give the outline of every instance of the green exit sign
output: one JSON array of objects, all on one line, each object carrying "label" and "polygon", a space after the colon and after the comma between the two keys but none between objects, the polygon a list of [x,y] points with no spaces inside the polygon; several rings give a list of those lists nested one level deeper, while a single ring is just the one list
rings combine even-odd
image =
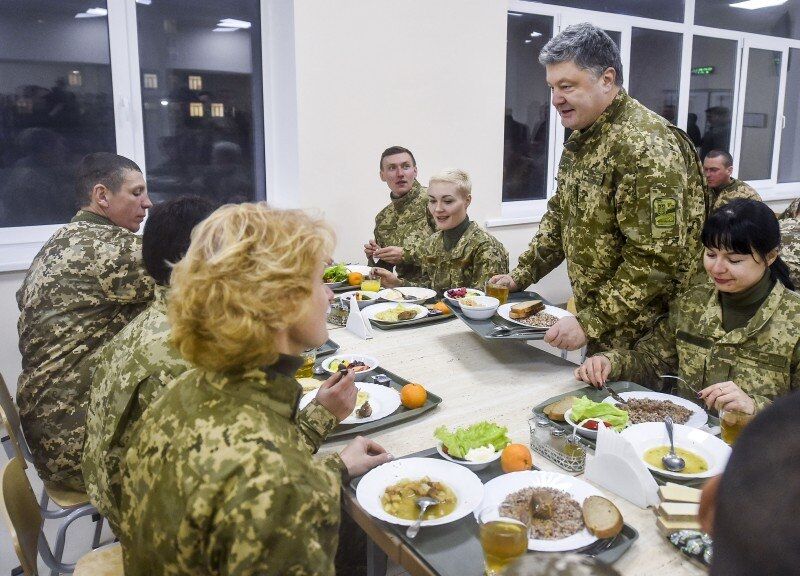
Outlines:
[{"label": "green exit sign", "polygon": [[712,66],[705,66],[701,67],[691,68],[691,75],[709,75],[713,73],[715,68]]}]

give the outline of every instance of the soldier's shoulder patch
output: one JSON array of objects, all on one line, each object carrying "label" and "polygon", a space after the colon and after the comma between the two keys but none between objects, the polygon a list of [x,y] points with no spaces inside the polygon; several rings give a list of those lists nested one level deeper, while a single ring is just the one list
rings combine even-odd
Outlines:
[{"label": "soldier's shoulder patch", "polygon": [[668,197],[661,197],[652,199],[652,221],[654,226],[658,228],[674,228],[677,224],[677,199]]}]

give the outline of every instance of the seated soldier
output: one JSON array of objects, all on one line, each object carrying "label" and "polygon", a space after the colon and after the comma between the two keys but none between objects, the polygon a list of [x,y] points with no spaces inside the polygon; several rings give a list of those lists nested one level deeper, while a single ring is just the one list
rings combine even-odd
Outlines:
[{"label": "seated soldier", "polygon": [[341,483],[391,459],[380,445],[359,436],[338,453],[315,462],[297,424],[296,412],[302,389],[293,375],[302,364],[301,351],[322,345],[327,340],[326,311],[334,296],[322,281],[322,272],[335,244],[330,226],[297,210],[271,210],[264,204],[240,204],[222,207],[195,228],[187,255],[173,267],[168,303],[171,341],[177,351],[197,368],[184,373],[147,409],[131,435],[122,470],[120,535],[126,576],[173,574],[209,575],[214,574],[333,574],[340,513]]},{"label": "seated soldier", "polygon": [[410,258],[421,267],[421,277],[415,281],[401,277],[379,268],[374,270],[386,287],[407,286],[422,286],[431,288],[439,292],[455,287],[476,287],[483,289],[484,283],[494,275],[507,273],[509,267],[508,252],[500,242],[468,217],[467,210],[471,202],[471,182],[467,172],[451,168],[430,179],[428,190],[428,209],[436,223],[437,231],[410,254]]},{"label": "seated soldier", "polygon": [[611,350],[588,358],[575,372],[576,378],[600,387],[607,380],[631,380],[657,390],[667,384],[658,376],[675,373],[689,383],[677,381],[677,393],[685,398],[698,397],[710,407],[752,413],[776,398],[800,387],[800,295],[796,294],[786,266],[778,255],[780,236],[777,219],[764,203],[738,198],[711,214],[702,231],[702,241],[705,247],[704,266],[713,284],[694,286],[673,300],[668,314],[662,317],[651,332],[638,341],[632,350]]},{"label": "seated soldier", "polygon": [[791,203],[782,214],[778,216],[782,240],[781,253],[781,257],[787,264],[792,280],[796,287],[800,287],[800,197]]},{"label": "seated soldier", "polygon": [[31,450],[35,467],[42,480],[76,490],[82,490],[81,456],[84,439],[86,407],[89,401],[91,356],[142,310],[153,297],[153,283],[141,264],[141,238],[135,234],[151,206],[142,172],[132,160],[110,153],[95,153],[83,158],[78,168],[76,189],[81,208],[71,222],[57,231],[37,254],[17,294],[17,300],[21,313],[18,323],[22,370],[18,383],[17,398],[24,433]]},{"label": "seated soldier", "polygon": [[[192,229],[213,211],[214,205],[206,199],[190,196],[163,202],[152,209],[143,232],[143,258],[145,267],[156,283],[155,298],[148,308],[132,321],[101,349],[97,356],[87,417],[86,436],[83,457],[83,472],[87,490],[92,502],[108,520],[113,530],[118,533],[119,520],[120,464],[128,445],[128,439],[145,409],[157,399],[177,377],[193,367],[171,346],[166,306],[167,293],[172,266],[182,258],[188,248]],[[353,371],[346,375],[336,374],[322,385],[315,400],[298,414],[298,425],[311,452],[316,452],[322,442],[338,423],[352,412],[355,404]]]},{"label": "seated soldier", "polygon": [[745,182],[732,177],[734,167],[732,155],[723,150],[710,150],[703,160],[703,170],[711,195],[709,209],[711,213],[733,199],[742,198],[761,201],[759,194]]}]

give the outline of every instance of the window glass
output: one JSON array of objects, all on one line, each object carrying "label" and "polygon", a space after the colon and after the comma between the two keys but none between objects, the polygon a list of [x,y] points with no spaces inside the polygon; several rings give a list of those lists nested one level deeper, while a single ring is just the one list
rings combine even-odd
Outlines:
[{"label": "window glass", "polygon": [[676,118],[680,80],[680,70],[682,47],[682,34],[639,28],[632,28],[629,85],[630,94],[651,110],[661,115],[672,123],[676,124]]},{"label": "window glass", "polygon": [[612,13],[679,22],[684,22],[684,0],[665,0],[653,1],[631,0],[532,0],[540,3]]},{"label": "window glass", "polygon": [[154,0],[150,3],[137,3],[137,15],[148,190],[155,201],[182,194],[197,194],[219,202],[236,202],[264,198],[263,112],[261,92],[260,21],[258,0],[229,0],[223,3],[209,0]]},{"label": "window glass", "polygon": [[788,70],[784,109],[785,125],[782,132],[778,178],[778,182],[796,182],[800,181],[800,135],[800,49],[789,49]]},{"label": "window glass", "polygon": [[788,38],[800,39],[800,2],[792,0],[782,2],[774,0],[696,0],[694,22],[700,25]]},{"label": "window glass", "polygon": [[730,152],[731,145],[730,140],[731,134],[733,99],[736,77],[737,41],[695,35],[693,41],[687,133],[698,148],[701,158],[714,148]]},{"label": "window glass", "polygon": [[545,199],[547,192],[546,183],[548,160],[550,93],[546,82],[544,67],[538,63],[538,54],[545,43],[553,36],[553,17],[526,14],[517,16],[512,13],[508,17],[506,84],[506,99],[504,143],[503,201]]},{"label": "window glass", "polygon": [[739,178],[746,180],[770,179],[772,161],[782,53],[777,51],[751,48],[749,52],[742,130],[742,138],[739,156]]},{"label": "window glass", "polygon": [[116,151],[111,79],[106,1],[48,0],[4,0],[0,5],[0,153],[0,226],[7,227],[65,223],[75,214],[77,206],[74,190],[74,171],[81,157],[89,152]]}]

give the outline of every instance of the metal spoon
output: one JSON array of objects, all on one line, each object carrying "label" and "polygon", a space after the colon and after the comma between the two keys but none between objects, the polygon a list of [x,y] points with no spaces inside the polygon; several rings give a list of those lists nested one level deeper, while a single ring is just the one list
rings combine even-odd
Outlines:
[{"label": "metal spoon", "polygon": [[513,335],[528,334],[528,333],[535,334],[543,333],[542,329],[537,329],[533,327],[529,328],[511,328],[504,326],[498,326],[488,333],[488,336],[493,337],[500,337]]},{"label": "metal spoon", "polygon": [[411,539],[417,536],[420,528],[423,516],[428,507],[439,504],[439,501],[433,498],[422,496],[416,499],[416,504],[420,509],[420,513],[416,521],[410,526],[408,528],[406,532],[406,536]]},{"label": "metal spoon", "polygon": [[675,453],[673,437],[673,421],[670,416],[666,416],[664,420],[670,443],[670,453],[662,457],[662,462],[667,470],[673,472],[681,472],[685,467],[685,460]]},{"label": "metal spoon", "polygon": [[318,364],[313,367],[312,372],[317,375],[322,375],[326,374],[326,372],[324,368],[323,368],[321,364]]}]

